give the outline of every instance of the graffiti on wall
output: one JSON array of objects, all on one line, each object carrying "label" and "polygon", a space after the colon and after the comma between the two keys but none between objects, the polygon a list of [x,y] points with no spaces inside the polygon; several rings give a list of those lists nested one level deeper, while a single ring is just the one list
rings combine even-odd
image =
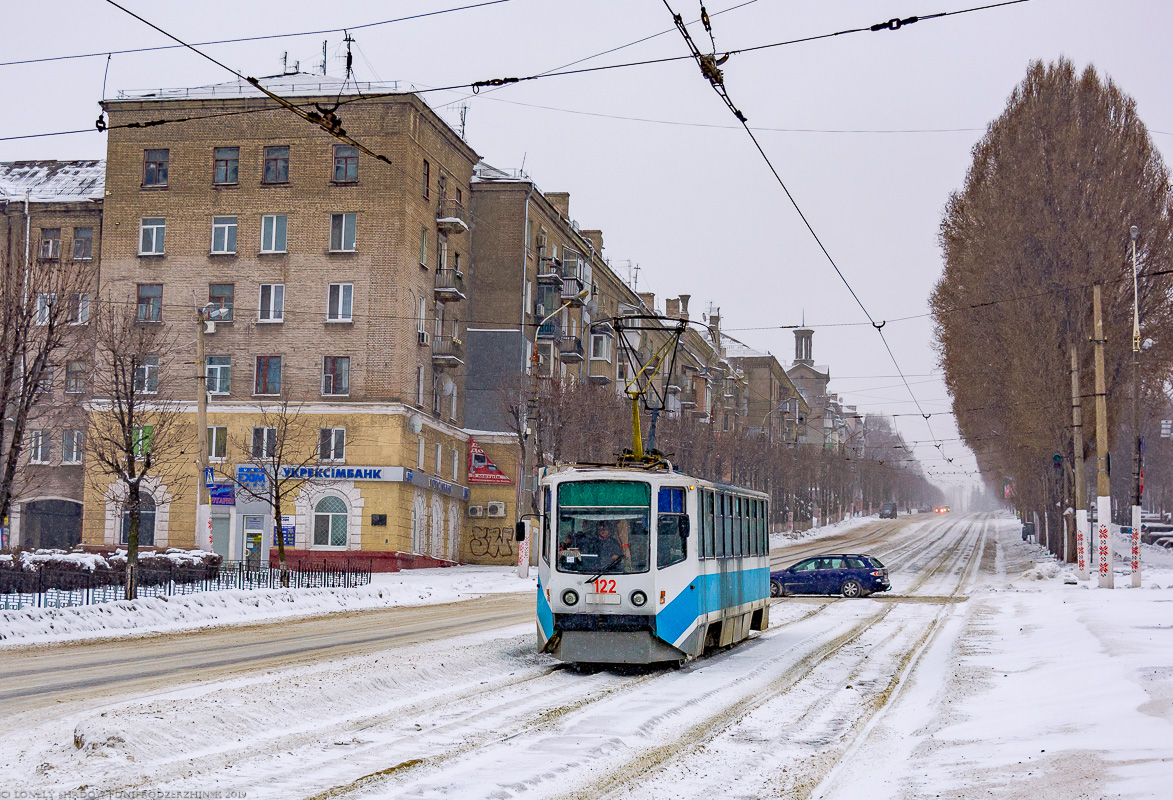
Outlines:
[{"label": "graffiti on wall", "polygon": [[514,556],[513,540],[514,532],[512,527],[489,527],[473,526],[470,541],[470,550],[474,557],[505,558]]}]

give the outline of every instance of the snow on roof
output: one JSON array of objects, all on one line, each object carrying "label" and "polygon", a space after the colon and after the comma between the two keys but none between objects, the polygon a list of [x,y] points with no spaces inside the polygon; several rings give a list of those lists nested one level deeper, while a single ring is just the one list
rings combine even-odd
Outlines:
[{"label": "snow on roof", "polygon": [[530,177],[521,169],[499,169],[482,160],[475,165],[474,170],[473,182],[484,181],[531,181]]},{"label": "snow on roof", "polygon": [[[401,85],[401,81],[375,82],[362,82],[324,75],[296,73],[262,77],[258,80],[266,89],[284,97],[295,96],[351,96],[392,92],[410,93],[415,87]],[[137,101],[224,98],[262,98],[265,94],[247,81],[236,80],[231,82],[188,88],[165,88],[146,90],[120,90],[115,100],[132,100]]]},{"label": "snow on roof", "polygon": [[722,337],[725,341],[725,349],[727,357],[732,358],[770,357],[769,353],[758,351],[729,335],[722,332]]},{"label": "snow on roof", "polygon": [[102,199],[104,194],[105,162],[101,160],[81,160],[77,161],[36,161],[0,162],[0,199],[11,201],[23,200],[28,191],[30,202],[73,202]]}]

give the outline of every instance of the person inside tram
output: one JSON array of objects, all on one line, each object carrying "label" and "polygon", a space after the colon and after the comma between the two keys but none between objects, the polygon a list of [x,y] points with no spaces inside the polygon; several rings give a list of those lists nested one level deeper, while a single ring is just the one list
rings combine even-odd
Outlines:
[{"label": "person inside tram", "polygon": [[602,567],[609,566],[620,560],[623,555],[624,546],[620,542],[612,533],[612,521],[604,520],[599,523],[597,530],[597,535],[595,551],[598,557],[597,566]]}]

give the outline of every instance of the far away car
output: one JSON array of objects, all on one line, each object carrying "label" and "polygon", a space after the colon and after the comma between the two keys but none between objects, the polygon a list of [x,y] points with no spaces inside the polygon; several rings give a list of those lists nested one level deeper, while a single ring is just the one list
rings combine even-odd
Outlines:
[{"label": "far away car", "polygon": [[838,594],[849,598],[865,596],[874,592],[886,591],[891,588],[887,568],[874,556],[862,554],[828,554],[805,559],[783,570],[771,572],[771,595],[775,597],[796,594]]},{"label": "far away car", "polygon": [[943,506],[938,506],[934,508],[935,513],[949,513],[952,509],[948,506],[941,505]]},{"label": "far away car", "polygon": [[897,516],[897,507],[896,503],[889,502],[882,505],[879,514],[879,519],[895,519]]}]

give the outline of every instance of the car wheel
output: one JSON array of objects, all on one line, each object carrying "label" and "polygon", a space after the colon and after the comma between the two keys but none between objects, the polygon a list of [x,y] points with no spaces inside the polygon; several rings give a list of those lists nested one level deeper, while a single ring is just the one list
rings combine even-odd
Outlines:
[{"label": "car wheel", "polygon": [[862,596],[862,588],[860,582],[850,579],[845,581],[841,588],[841,593],[844,598],[854,598]]},{"label": "car wheel", "polygon": [[781,583],[775,580],[771,580],[770,585],[770,593],[771,597],[781,597],[783,594]]}]

